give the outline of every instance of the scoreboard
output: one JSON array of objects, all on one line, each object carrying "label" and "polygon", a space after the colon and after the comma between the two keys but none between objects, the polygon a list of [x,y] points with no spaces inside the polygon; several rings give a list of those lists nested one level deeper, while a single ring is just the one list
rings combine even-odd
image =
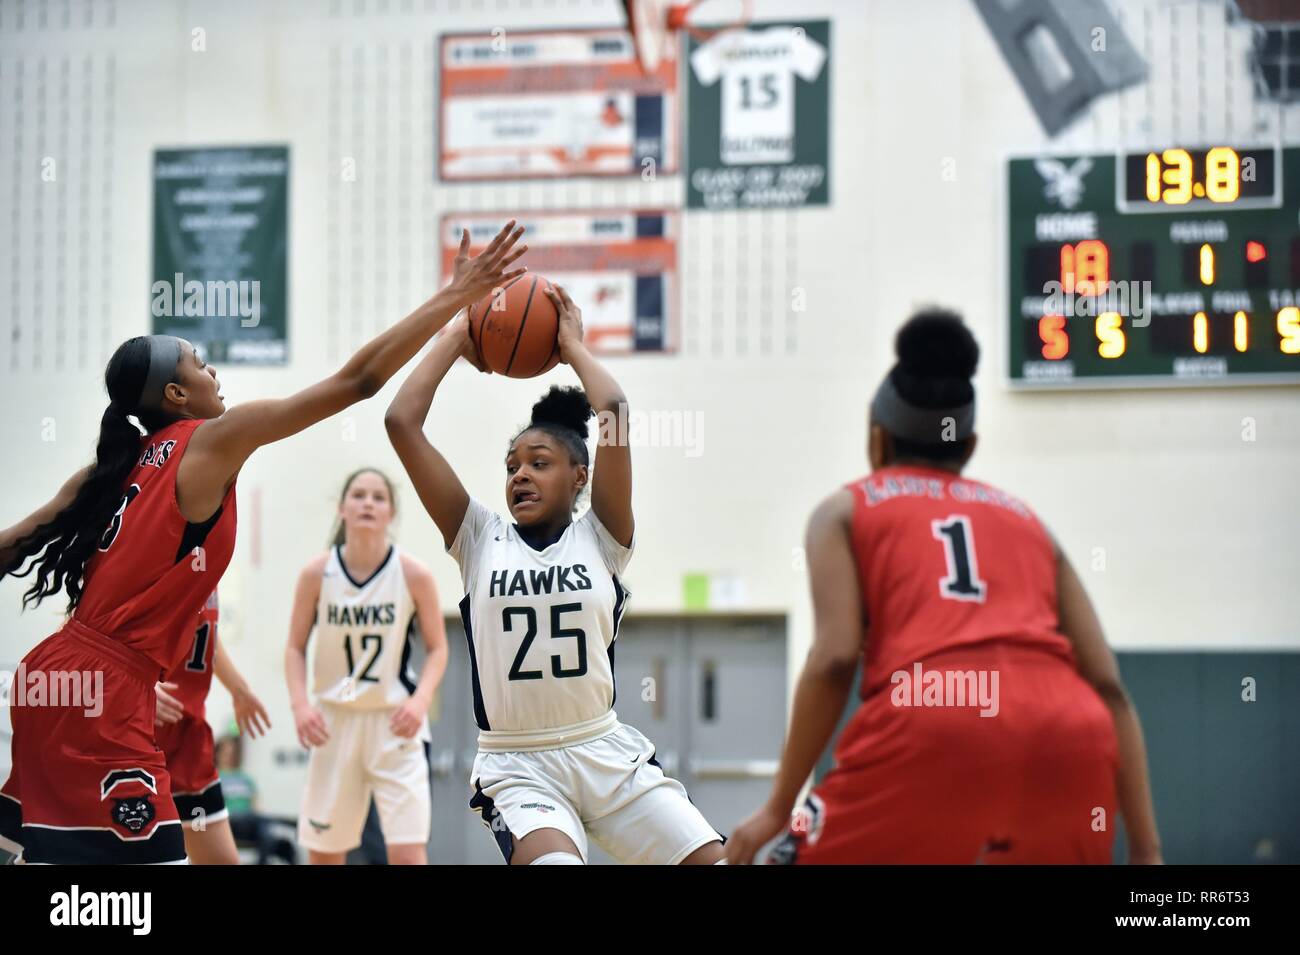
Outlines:
[{"label": "scoreboard", "polygon": [[1212,144],[1200,146],[1175,146],[1117,154],[1045,156],[1011,159],[1008,166],[1009,232],[1009,372],[1012,385],[1029,388],[1300,383],[1300,148]]}]

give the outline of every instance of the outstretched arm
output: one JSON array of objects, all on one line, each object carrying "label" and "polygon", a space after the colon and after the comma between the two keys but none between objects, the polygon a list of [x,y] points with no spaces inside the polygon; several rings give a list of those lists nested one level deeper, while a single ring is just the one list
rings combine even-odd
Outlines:
[{"label": "outstretched arm", "polygon": [[450,464],[428,439],[423,430],[436,390],[458,357],[464,355],[474,361],[467,316],[461,316],[435,341],[429,352],[403,384],[385,414],[385,426],[390,440],[428,513],[440,530],[448,549],[454,541],[469,505],[469,495]]},{"label": "outstretched arm", "polygon": [[1057,550],[1059,621],[1060,630],[1072,643],[1079,672],[1098,693],[1110,711],[1114,721],[1119,747],[1118,800],[1127,833],[1130,863],[1160,863],[1161,850],[1150,786],[1144,738],[1137,712],[1123,685],[1115,657],[1105,640],[1099,619],[1075,570],[1058,545]]},{"label": "outstretched arm", "polygon": [[242,464],[256,448],[292,435],[378,392],[383,386],[456,313],[524,272],[523,268],[509,268],[528,248],[515,245],[524,230],[510,221],[477,258],[468,257],[469,235],[464,232],[451,283],[403,320],[366,344],[336,373],[288,398],[248,402],[198,427],[178,471],[178,498],[186,520],[204,520],[215,511]]},{"label": "outstretched arm", "polygon": [[767,804],[739,826],[726,845],[729,864],[749,864],[759,849],[785,828],[800,791],[826,747],[845,708],[862,651],[864,637],[862,600],[849,533],[853,503],[850,491],[840,489],[823,502],[811,517],[806,538],[807,570],[811,584],[814,619],[813,642],[795,691],[791,720],[773,789]]},{"label": "outstretched arm", "polygon": [[579,378],[590,404],[597,415],[599,434],[591,492],[591,506],[597,517],[619,544],[627,548],[632,543],[634,523],[631,499],[632,477],[631,457],[627,431],[627,400],[621,388],[607,369],[592,355],[583,342],[581,311],[563,288],[558,286],[545,289],[560,314],[559,343],[561,360],[570,365]]}]

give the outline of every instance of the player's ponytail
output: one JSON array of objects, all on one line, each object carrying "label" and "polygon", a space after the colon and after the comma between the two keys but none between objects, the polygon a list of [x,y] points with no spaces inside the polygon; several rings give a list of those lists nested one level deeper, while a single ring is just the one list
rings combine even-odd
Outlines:
[{"label": "player's ponytail", "polygon": [[[101,539],[122,501],[123,485],[139,457],[142,433],[128,415],[134,414],[149,431],[168,423],[167,417],[157,410],[143,410],[139,406],[149,375],[153,353],[150,336],[139,336],[126,341],[113,353],[104,375],[110,402],[101,419],[95,461],[71,503],[14,545],[10,573],[21,578],[35,571],[35,580],[24,595],[23,606],[38,605],[44,599],[65,589],[69,599],[68,612],[74,611],[82,595],[85,564],[100,545]],[[165,356],[171,353],[165,348],[160,351]]]},{"label": "player's ponytail", "polygon": [[[363,467],[349,474],[345,480],[339,495],[338,504],[340,509],[345,500],[353,482],[361,475],[371,473],[381,478],[385,484],[394,516],[396,515],[397,507],[396,497],[393,485],[387,474],[377,468],[369,467]],[[336,516],[335,524],[330,541],[330,547],[342,547],[346,542],[346,528],[340,516]]]},{"label": "player's ponytail", "polygon": [[523,430],[540,430],[552,436],[566,448],[575,464],[589,465],[589,453],[586,442],[589,434],[588,423],[594,412],[583,390],[577,387],[552,386],[545,395],[534,404],[529,426]]},{"label": "player's ponytail", "polygon": [[912,316],[899,331],[895,343],[897,361],[882,383],[872,403],[872,420],[891,434],[897,456],[941,462],[962,460],[974,432],[975,394],[971,380],[979,360],[979,346],[957,313],[941,309],[927,309]]}]

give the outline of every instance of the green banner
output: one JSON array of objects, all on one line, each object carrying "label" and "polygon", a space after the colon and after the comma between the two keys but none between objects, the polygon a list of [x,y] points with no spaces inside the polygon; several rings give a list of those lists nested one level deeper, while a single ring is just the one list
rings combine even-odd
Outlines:
[{"label": "green banner", "polygon": [[830,24],[828,20],[751,24],[744,29],[724,31],[702,43],[691,36],[688,47],[688,207],[714,209],[782,208],[829,204],[829,172]]},{"label": "green banner", "polygon": [[275,365],[287,362],[287,268],[289,157],[287,147],[159,149],[154,158],[154,246],[150,309],[153,333],[177,335],[192,342],[206,360],[226,364]]}]

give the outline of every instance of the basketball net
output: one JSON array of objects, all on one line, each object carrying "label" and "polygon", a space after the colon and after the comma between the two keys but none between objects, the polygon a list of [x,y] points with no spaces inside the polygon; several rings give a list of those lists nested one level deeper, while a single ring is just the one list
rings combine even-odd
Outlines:
[{"label": "basketball net", "polygon": [[[644,72],[651,73],[656,70],[671,42],[675,42],[677,34],[684,31],[699,43],[704,43],[722,33],[745,27],[751,18],[753,0],[632,0],[624,0],[628,13],[629,28],[633,34],[638,56]],[[703,5],[710,16],[725,17],[730,11],[731,17],[718,24],[703,25],[695,20],[697,8]]]}]

